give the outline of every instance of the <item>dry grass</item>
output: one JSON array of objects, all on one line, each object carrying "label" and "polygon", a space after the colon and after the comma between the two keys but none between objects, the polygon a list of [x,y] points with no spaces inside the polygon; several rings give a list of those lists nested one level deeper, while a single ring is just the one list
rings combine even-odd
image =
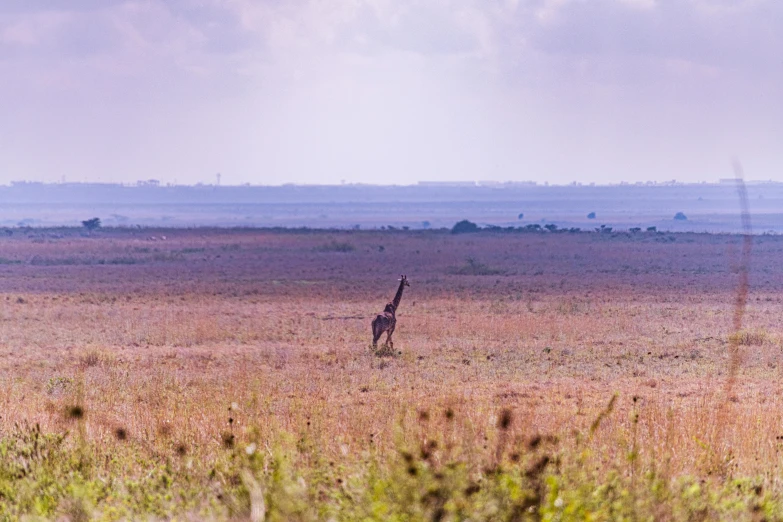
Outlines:
[{"label": "dry grass", "polygon": [[[280,447],[296,436],[322,458],[350,466],[372,455],[382,458],[436,436],[441,447],[458,448],[460,460],[477,465],[499,459],[498,447],[523,443],[540,434],[552,438],[560,453],[578,449],[588,438],[597,461],[607,466],[634,454],[624,473],[640,476],[654,467],[665,477],[709,476],[715,455],[721,455],[723,475],[763,477],[764,487],[777,492],[783,457],[783,410],[781,346],[777,336],[783,281],[775,268],[783,239],[765,237],[756,248],[744,331],[732,334],[733,278],[731,260],[738,239],[730,236],[677,235],[673,241],[610,235],[476,235],[465,237],[434,233],[279,234],[267,231],[144,231],[141,239],[128,232],[36,242],[38,238],[0,238],[2,257],[19,262],[0,266],[5,293],[0,296],[0,398],[4,411],[0,426],[5,434],[17,423],[40,424],[44,432],[74,431],[73,404],[85,409],[77,427],[87,443],[100,445],[105,454],[133,455],[159,462],[174,458],[196,467],[220,458],[227,444]],[[399,309],[394,357],[377,357],[370,351],[370,320],[394,294],[398,273],[407,273],[411,282]],[[727,408],[730,420],[718,448],[710,447],[731,341],[740,345],[742,363]],[[491,274],[454,273],[453,266],[474,255],[496,271]],[[65,265],[30,261],[43,258],[85,260]],[[121,256],[129,258],[123,265],[86,262]],[[323,244],[350,244],[355,250],[325,251]],[[516,420],[502,430],[497,427],[505,410]],[[613,411],[591,428],[614,394]],[[128,473],[143,473],[144,465],[130,465]]]}]

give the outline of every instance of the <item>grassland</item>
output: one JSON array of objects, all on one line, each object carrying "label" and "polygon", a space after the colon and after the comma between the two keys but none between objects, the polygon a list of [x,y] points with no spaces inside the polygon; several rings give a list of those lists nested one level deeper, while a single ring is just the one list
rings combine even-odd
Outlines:
[{"label": "grassland", "polygon": [[[779,317],[783,311],[782,236],[758,236],[754,243],[747,308],[741,332],[733,329],[741,238],[732,235],[488,233],[455,235],[437,231],[335,232],[248,230],[103,230],[87,236],[77,230],[17,230],[0,238],[0,518],[119,519],[160,518],[262,520],[607,520],[783,520],[783,373]],[[394,294],[400,272],[412,282],[401,300],[393,356],[379,357],[370,350],[370,320]],[[730,388],[726,388],[730,346],[739,346],[741,366]]]}]

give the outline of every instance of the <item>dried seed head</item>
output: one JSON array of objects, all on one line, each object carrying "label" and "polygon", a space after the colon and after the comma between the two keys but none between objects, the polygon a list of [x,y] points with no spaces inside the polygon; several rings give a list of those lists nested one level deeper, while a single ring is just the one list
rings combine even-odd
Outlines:
[{"label": "dried seed head", "polygon": [[512,417],[512,412],[508,409],[504,409],[501,413],[498,423],[498,427],[502,430],[507,430],[511,426],[513,418]]},{"label": "dried seed head", "polygon": [[234,434],[228,432],[224,432],[221,436],[222,442],[225,448],[229,449],[233,448],[235,442],[235,438]]},{"label": "dried seed head", "polygon": [[172,429],[170,423],[167,421],[163,421],[162,423],[158,425],[157,430],[159,435],[164,436],[169,436],[171,433]]},{"label": "dried seed head", "polygon": [[525,473],[526,477],[530,478],[534,478],[538,476],[543,472],[546,467],[550,462],[550,458],[548,455],[544,455],[536,461]]},{"label": "dried seed head", "polygon": [[68,408],[67,413],[68,417],[75,419],[81,419],[84,415],[84,410],[82,406],[78,405],[73,405]]},{"label": "dried seed head", "polygon": [[465,497],[466,496],[470,496],[480,491],[480,487],[478,484],[472,483],[464,490]]},{"label": "dried seed head", "polygon": [[541,443],[542,439],[541,435],[535,435],[529,440],[528,444],[528,448],[532,450],[536,449]]}]

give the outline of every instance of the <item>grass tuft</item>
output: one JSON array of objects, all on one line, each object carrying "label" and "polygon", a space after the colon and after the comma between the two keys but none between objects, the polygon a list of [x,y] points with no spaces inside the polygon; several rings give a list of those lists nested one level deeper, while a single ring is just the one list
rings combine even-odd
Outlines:
[{"label": "grass tuft", "polygon": [[328,243],[319,246],[314,248],[314,251],[319,252],[333,252],[346,253],[355,251],[356,247],[352,244],[347,242],[340,242],[333,240]]},{"label": "grass tuft", "polygon": [[463,265],[451,267],[447,270],[448,273],[456,275],[471,275],[482,276],[503,274],[504,270],[491,268],[487,265],[479,262],[472,257],[468,257]]},{"label": "grass tuft", "polygon": [[766,331],[760,330],[740,330],[740,331],[730,334],[729,339],[730,342],[740,346],[761,346],[770,341],[770,336]]}]

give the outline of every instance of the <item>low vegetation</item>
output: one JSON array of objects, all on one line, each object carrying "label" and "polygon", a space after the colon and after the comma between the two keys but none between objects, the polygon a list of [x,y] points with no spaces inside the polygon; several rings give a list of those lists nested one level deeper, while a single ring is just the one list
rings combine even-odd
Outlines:
[{"label": "low vegetation", "polygon": [[[0,396],[5,406],[0,422],[0,519],[373,520],[783,520],[783,490],[777,478],[781,464],[781,347],[778,319],[783,311],[783,276],[777,268],[783,239],[771,235],[755,240],[748,305],[741,331],[732,331],[737,267],[730,264],[740,238],[699,234],[630,234],[479,234],[462,236],[440,231],[322,233],[242,230],[120,231],[104,228],[100,234],[36,240],[17,233],[0,238],[5,286],[0,296]],[[390,299],[399,273],[407,273],[411,283],[399,310],[394,352],[380,357],[369,349],[371,316]],[[145,262],[117,264],[32,264],[34,255],[44,259],[137,259]],[[741,366],[726,387],[729,348],[739,349]],[[352,245],[348,256],[320,249],[333,243]]]},{"label": "low vegetation", "polygon": [[503,274],[502,270],[491,268],[485,264],[478,262],[475,258],[470,257],[466,259],[464,264],[460,266],[450,267],[448,273],[459,275],[494,275]]},{"label": "low vegetation", "polygon": [[[480,427],[448,409],[436,411],[419,410],[415,424],[405,429],[399,425],[395,449],[390,453],[372,449],[358,456],[346,450],[338,461],[309,437],[308,429],[298,434],[277,432],[274,443],[264,439],[259,426],[247,426],[238,437],[230,430],[221,434],[221,448],[206,462],[191,456],[187,444],[177,442],[166,455],[151,454],[140,441],[131,440],[125,428],[115,428],[112,449],[85,440],[86,413],[73,406],[65,413],[73,419],[75,434],[42,432],[40,426],[16,426],[0,440],[0,516],[9,519],[25,517],[114,520],[152,517],[240,518],[254,520],[385,520],[394,519],[427,520],[469,519],[473,520],[632,519],[680,520],[707,519],[777,519],[783,516],[779,495],[765,491],[764,479],[730,479],[724,476],[706,481],[688,477],[672,478],[666,456],[662,462],[641,461],[635,440],[616,435],[614,442],[620,451],[607,460],[606,449],[593,442],[603,420],[612,414],[613,398],[584,432],[575,432],[568,441],[540,434],[519,437],[511,410],[498,410],[483,449],[455,440]],[[636,437],[639,412],[634,411],[630,436]]]},{"label": "low vegetation", "polygon": [[339,252],[343,253],[352,252],[355,250],[355,246],[348,242],[341,242],[333,240],[325,244],[319,246],[315,248],[316,251],[321,252]]}]

